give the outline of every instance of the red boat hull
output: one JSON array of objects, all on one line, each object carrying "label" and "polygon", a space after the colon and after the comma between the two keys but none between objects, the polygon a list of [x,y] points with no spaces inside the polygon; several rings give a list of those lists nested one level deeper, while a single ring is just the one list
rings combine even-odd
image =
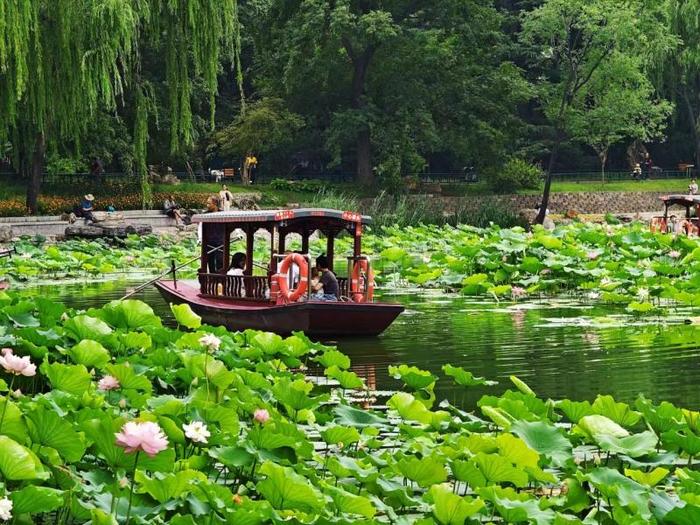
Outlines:
[{"label": "red boat hull", "polygon": [[172,281],[159,281],[154,284],[166,301],[178,304],[186,303],[207,323],[213,325],[222,325],[233,331],[253,329],[275,332],[281,334],[289,334],[295,331],[301,331],[310,336],[372,336],[380,334],[393,322],[404,309],[401,305],[381,303],[327,302],[313,301],[280,305],[274,305],[268,302],[240,301],[229,299],[216,299],[200,296],[198,288],[186,283],[178,281],[176,287]]}]

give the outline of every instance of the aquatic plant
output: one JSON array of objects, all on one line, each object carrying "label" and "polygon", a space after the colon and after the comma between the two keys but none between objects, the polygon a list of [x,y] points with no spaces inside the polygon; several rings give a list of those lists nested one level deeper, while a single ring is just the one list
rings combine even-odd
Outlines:
[{"label": "aquatic plant", "polygon": [[[632,406],[603,395],[591,401],[541,399],[536,388],[513,376],[509,390],[452,365],[444,365],[445,379],[407,364],[394,365],[389,372],[403,383],[404,390],[391,393],[383,407],[366,407],[367,387],[359,375],[355,391],[305,375],[301,368],[352,373],[350,360],[335,349],[311,341],[300,333],[287,338],[256,331],[237,333],[195,322],[197,315],[179,307],[177,316],[196,328],[167,328],[148,306],[138,301],[116,302],[80,313],[43,299],[32,303],[19,296],[0,293],[0,344],[40,364],[34,377],[0,372],[0,400],[5,416],[0,432],[0,519],[23,523],[107,524],[124,523],[215,524],[310,523],[419,524],[516,523],[559,524],[618,523],[695,523],[700,513],[700,479],[695,458],[700,454],[700,413],[663,402],[657,405],[640,395]],[[489,386],[495,394],[482,396],[476,407],[459,407],[435,398],[435,383],[446,379],[465,389]],[[110,375],[120,386],[108,391],[98,389],[98,382]],[[17,380],[23,395],[11,398],[6,380]],[[221,342],[211,353],[202,351],[202,337]]]}]

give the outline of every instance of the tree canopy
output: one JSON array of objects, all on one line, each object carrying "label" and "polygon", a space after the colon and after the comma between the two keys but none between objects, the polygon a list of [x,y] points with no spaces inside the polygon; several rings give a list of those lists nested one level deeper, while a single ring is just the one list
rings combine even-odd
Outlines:
[{"label": "tree canopy", "polygon": [[138,172],[148,202],[147,164],[168,163],[206,168],[210,162],[235,166],[251,151],[259,157],[261,170],[274,177],[305,170],[310,177],[332,171],[353,172],[358,184],[403,187],[402,179],[426,171],[457,171],[472,167],[486,178],[521,161],[557,169],[628,168],[623,149],[631,142],[643,143],[660,165],[670,166],[694,156],[700,166],[700,5],[690,0],[431,0],[333,0],[211,0],[6,0],[0,4],[0,144],[9,143],[14,167],[30,180],[27,204],[34,211],[43,169],[88,165],[90,156],[98,156],[117,169]]}]

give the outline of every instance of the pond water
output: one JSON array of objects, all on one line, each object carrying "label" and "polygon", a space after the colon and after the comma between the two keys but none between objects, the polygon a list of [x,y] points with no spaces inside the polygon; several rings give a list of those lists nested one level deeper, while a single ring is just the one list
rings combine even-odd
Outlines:
[{"label": "pond water", "polygon": [[[434,291],[417,290],[383,295],[385,300],[404,304],[408,309],[381,337],[330,341],[351,357],[355,371],[377,389],[390,389],[399,386],[388,376],[387,365],[404,363],[430,370],[442,379],[438,381],[437,396],[471,408],[483,393],[499,393],[510,386],[509,375],[514,374],[524,380],[541,396],[591,401],[597,393],[612,394],[617,400],[631,402],[640,392],[656,402],[667,400],[687,408],[700,409],[700,390],[697,386],[700,367],[700,325],[685,325],[682,320],[691,316],[690,312],[679,311],[670,316],[640,320],[625,314],[624,310],[608,306],[583,304],[572,300],[553,299],[516,304],[487,302]],[[37,287],[24,292],[58,299],[73,307],[84,308],[102,305],[121,296],[134,285],[126,282],[114,281]],[[442,375],[441,366],[446,363],[461,366],[479,376],[500,381],[500,385],[488,389],[471,389],[465,398],[464,389],[451,386],[451,380]],[[171,318],[168,306],[153,287],[149,288],[133,297],[146,301],[165,319]]]}]

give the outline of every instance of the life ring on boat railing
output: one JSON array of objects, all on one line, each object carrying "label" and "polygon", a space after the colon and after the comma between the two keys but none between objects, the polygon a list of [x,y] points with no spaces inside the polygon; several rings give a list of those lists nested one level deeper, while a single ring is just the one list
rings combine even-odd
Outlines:
[{"label": "life ring on boat railing", "polygon": [[364,302],[365,282],[366,280],[367,302],[373,302],[374,284],[374,274],[369,265],[369,261],[366,259],[358,259],[353,268],[350,285],[350,294],[354,302]]},{"label": "life ring on boat railing", "polygon": [[650,226],[650,230],[653,234],[659,232],[664,233],[667,231],[667,227],[666,220],[662,217],[654,217],[651,221]]},{"label": "life ring on boat railing", "polygon": [[[306,292],[308,288],[308,273],[309,269],[307,261],[301,254],[293,253],[283,259],[280,265],[277,277],[277,283],[279,288],[278,301],[287,302],[295,302],[301,298]],[[299,282],[296,287],[291,290],[289,289],[288,274],[290,268],[292,264],[296,264],[299,269]]]}]

